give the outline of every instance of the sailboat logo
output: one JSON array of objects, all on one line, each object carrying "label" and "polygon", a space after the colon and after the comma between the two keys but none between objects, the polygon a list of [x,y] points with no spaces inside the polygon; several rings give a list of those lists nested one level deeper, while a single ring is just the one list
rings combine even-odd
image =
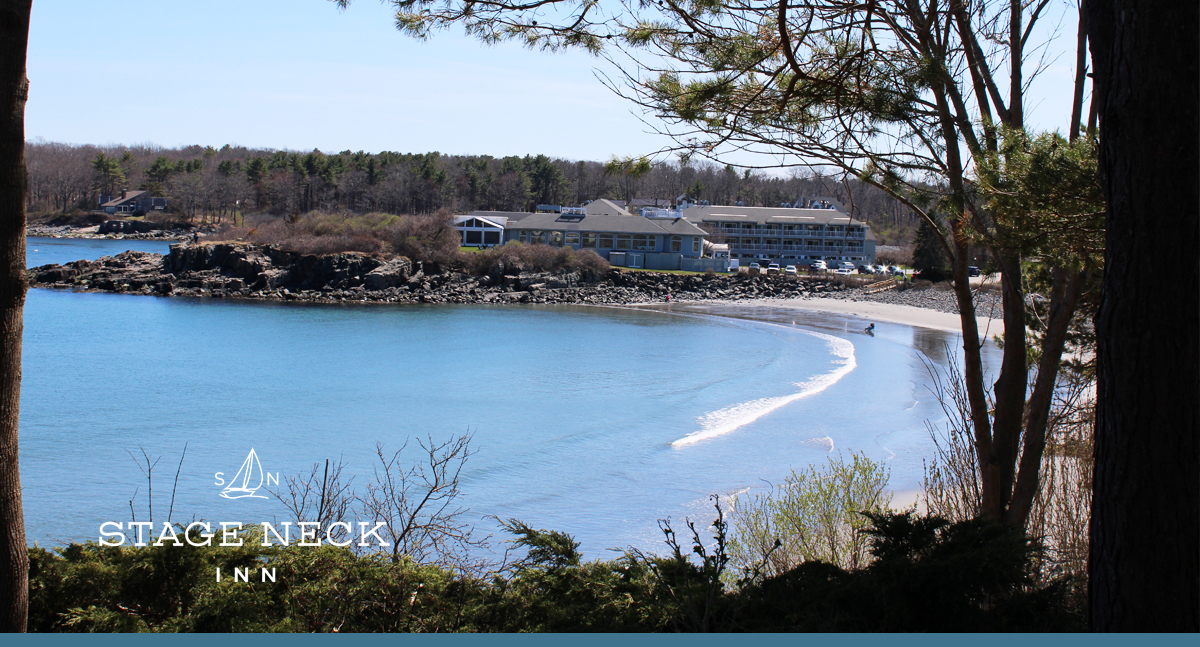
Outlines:
[{"label": "sailboat logo", "polygon": [[[216,485],[225,485],[224,489],[219,495],[229,499],[252,498],[269,498],[265,496],[256,494],[257,490],[262,487],[264,479],[264,473],[255,450],[252,448],[234,477],[226,485],[222,472],[215,473]],[[268,484],[278,484],[278,474],[265,474]]]}]

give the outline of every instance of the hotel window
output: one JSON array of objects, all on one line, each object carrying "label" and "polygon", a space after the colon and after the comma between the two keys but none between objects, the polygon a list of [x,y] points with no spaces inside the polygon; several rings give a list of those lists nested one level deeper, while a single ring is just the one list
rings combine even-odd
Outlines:
[{"label": "hotel window", "polygon": [[[682,248],[682,236],[671,236],[670,243],[670,252],[681,252]],[[736,238],[730,241],[732,242],[736,242]]]},{"label": "hotel window", "polygon": [[540,230],[531,230],[530,233],[530,244],[546,244],[546,236],[544,231]]},{"label": "hotel window", "polygon": [[696,253],[700,252],[701,239],[698,237],[692,237],[692,252]]},{"label": "hotel window", "polygon": [[524,229],[519,232],[519,242],[523,243],[527,243],[528,241],[527,233]]},{"label": "hotel window", "polygon": [[598,238],[599,242],[599,248],[604,249],[614,249],[614,238],[613,234],[600,234]]},{"label": "hotel window", "polygon": [[597,237],[595,233],[582,233],[582,247],[585,248],[595,249],[597,246]]},{"label": "hotel window", "polygon": [[632,249],[639,251],[646,251],[648,248],[646,235],[634,235],[632,241]]},{"label": "hotel window", "polygon": [[615,249],[620,250],[631,250],[631,235],[627,234],[618,234],[616,237],[616,242]]},{"label": "hotel window", "polygon": [[563,242],[563,232],[559,231],[550,231],[550,246],[561,247]]},{"label": "hotel window", "polygon": [[575,246],[580,246],[580,237],[579,232],[565,232],[565,244]]}]

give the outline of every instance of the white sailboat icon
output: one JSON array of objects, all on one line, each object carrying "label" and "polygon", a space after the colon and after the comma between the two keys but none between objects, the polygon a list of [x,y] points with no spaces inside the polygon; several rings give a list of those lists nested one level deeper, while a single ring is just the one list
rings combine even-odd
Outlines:
[{"label": "white sailboat icon", "polygon": [[228,499],[251,498],[269,498],[255,493],[262,486],[263,478],[263,471],[255,450],[252,448],[237,473],[219,495]]}]

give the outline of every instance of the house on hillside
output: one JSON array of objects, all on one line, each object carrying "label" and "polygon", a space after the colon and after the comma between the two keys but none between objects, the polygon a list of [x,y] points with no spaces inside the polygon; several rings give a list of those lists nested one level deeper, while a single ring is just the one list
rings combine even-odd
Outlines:
[{"label": "house on hillside", "polygon": [[165,211],[167,207],[167,197],[152,197],[148,191],[131,191],[125,190],[119,198],[113,198],[109,196],[101,196],[99,200],[99,210],[111,215],[133,215],[137,213],[148,213],[154,211]]}]

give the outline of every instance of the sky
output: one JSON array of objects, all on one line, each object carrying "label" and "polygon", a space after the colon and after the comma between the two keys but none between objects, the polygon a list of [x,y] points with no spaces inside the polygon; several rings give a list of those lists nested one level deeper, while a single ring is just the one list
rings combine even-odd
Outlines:
[{"label": "sky", "polygon": [[[344,13],[327,0],[104,0],[34,0],[27,67],[31,84],[26,113],[26,138],[77,144],[233,145],[290,150],[431,152],[501,156],[539,154],[574,160],[597,160],[654,153],[671,142],[653,133],[634,106],[605,88],[594,74],[603,61],[580,52],[552,54],[527,50],[511,43],[489,48],[457,32],[444,32],[423,43],[398,33],[389,7],[376,0],[356,0]],[[1044,129],[1066,129],[1074,60],[1066,53],[1034,85],[1030,122]],[[1073,49],[1075,26],[1069,14],[1054,45]]]}]

